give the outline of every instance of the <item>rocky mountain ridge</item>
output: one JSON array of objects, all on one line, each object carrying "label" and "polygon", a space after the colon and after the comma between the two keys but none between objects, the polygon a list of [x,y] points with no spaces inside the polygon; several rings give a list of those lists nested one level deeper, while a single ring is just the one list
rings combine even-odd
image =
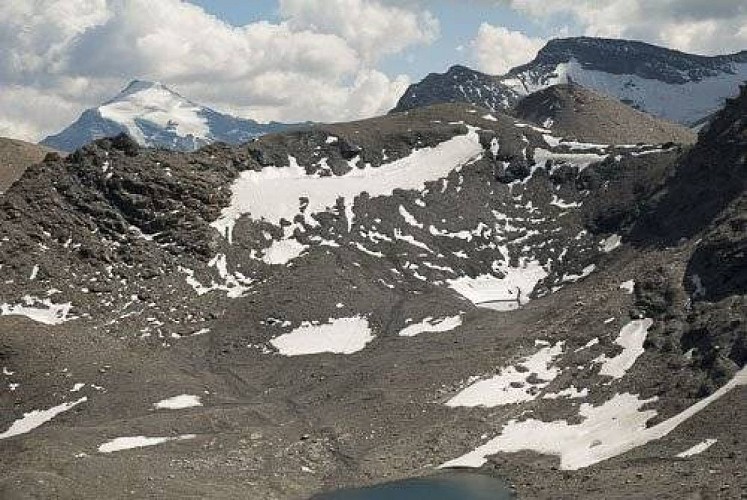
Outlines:
[{"label": "rocky mountain ridge", "polygon": [[475,81],[482,82],[479,88],[508,97],[499,103],[504,111],[524,97],[557,84],[574,83],[618,100],[635,108],[660,118],[687,126],[701,126],[703,121],[723,107],[725,99],[738,95],[740,86],[747,78],[747,50],[731,55],[708,56],[695,55],[636,41],[587,37],[576,37],[550,40],[530,63],[511,69],[506,75],[490,76],[462,67],[449,77],[432,75],[408,89],[395,110],[409,109],[415,106],[457,101],[495,108],[495,100],[492,96],[486,99],[476,90],[467,95],[454,89],[467,88]]},{"label": "rocky mountain ridge", "polygon": [[[29,169],[0,200],[0,247],[4,255],[0,301],[2,393],[1,439],[8,452],[0,456],[0,493],[9,497],[27,495],[87,498],[106,496],[297,498],[330,489],[428,473],[440,466],[470,467],[508,479],[522,498],[594,498],[611,489],[629,497],[737,496],[744,488],[744,430],[737,426],[745,407],[743,281],[733,279],[720,288],[712,263],[726,257],[722,272],[739,273],[744,165],[745,92],[720,113],[694,146],[680,143],[682,129],[661,127],[654,142],[636,142],[637,127],[619,130],[614,144],[590,143],[487,109],[453,102],[372,119],[268,135],[241,146],[209,145],[191,153],[142,148],[126,136],[96,141],[65,158],[52,156]],[[696,197],[703,219],[681,217],[680,208]],[[690,191],[685,187],[711,169],[719,181]],[[642,128],[649,118],[634,113]]]},{"label": "rocky mountain ridge", "polygon": [[515,106],[521,96],[517,91],[498,82],[495,77],[475,71],[462,65],[454,65],[443,74],[431,73],[420,82],[409,87],[391,112],[402,112],[419,107],[451,102],[464,102],[496,112],[504,112]]}]

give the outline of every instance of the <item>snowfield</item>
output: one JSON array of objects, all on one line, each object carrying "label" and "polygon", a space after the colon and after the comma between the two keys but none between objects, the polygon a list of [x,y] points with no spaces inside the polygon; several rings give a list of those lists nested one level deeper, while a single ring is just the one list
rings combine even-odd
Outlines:
[{"label": "snowfield", "polygon": [[[493,407],[530,401],[536,399],[540,389],[544,388],[560,374],[560,370],[553,366],[553,361],[563,353],[563,342],[551,346],[545,347],[536,353],[524,359],[515,366],[510,366],[503,369],[494,377],[476,382],[463,390],[445,404],[451,407]],[[530,379],[540,379],[532,383]]]},{"label": "snowfield", "polygon": [[617,75],[601,71],[587,69],[574,58],[570,62],[558,64],[556,68],[547,72],[554,75],[538,84],[531,81],[531,76],[526,74],[520,75],[516,78],[504,79],[504,83],[522,95],[526,95],[556,84],[568,83],[569,79],[580,85],[615,98],[656,116],[675,122],[687,125],[691,125],[721,108],[724,104],[722,96],[733,97],[739,93],[739,86],[747,77],[747,63],[739,64],[732,64],[732,71],[682,84],[672,84],[656,79],[647,79],[636,75],[624,74]]},{"label": "snowfield", "polygon": [[623,352],[611,359],[604,355],[594,361],[601,363],[600,374],[610,376],[616,379],[622,378],[626,373],[635,363],[638,358],[645,352],[644,345],[649,329],[654,323],[652,319],[633,320],[622,328],[615,342],[615,343],[623,348]]},{"label": "snowfield", "polygon": [[287,356],[295,356],[325,353],[344,354],[351,354],[362,350],[374,338],[367,319],[360,316],[346,318],[330,319],[327,324],[317,325],[306,323],[290,332],[279,336],[271,340],[270,344],[277,349],[280,354]]},{"label": "snowfield", "polygon": [[656,399],[642,400],[631,394],[618,394],[598,407],[582,403],[578,415],[584,419],[580,424],[569,424],[564,420],[547,422],[531,419],[522,421],[512,420],[506,425],[500,435],[469,453],[443,464],[440,468],[459,467],[479,468],[486,463],[488,456],[501,452],[516,452],[524,450],[559,456],[561,469],[574,470],[586,467],[619,455],[667,435],[681,424],[735,388],[747,385],[747,367],[740,370],[734,378],[710,396],[696,403],[673,417],[651,427],[646,427],[646,423],[658,413],[654,410],[640,410],[646,404]]},{"label": "snowfield", "polygon": [[319,177],[307,174],[294,158],[290,157],[290,167],[267,167],[258,172],[245,170],[233,184],[231,203],[211,225],[232,242],[233,227],[241,216],[248,215],[255,220],[263,220],[279,226],[282,220],[292,221],[300,212],[300,197],[309,199],[305,215],[320,213],[334,206],[338,198],[344,198],[347,205],[348,225],[352,222],[352,208],[355,197],[366,191],[372,197],[391,195],[395,189],[423,190],[426,182],[438,180],[483,152],[475,127],[469,127],[469,133],[456,136],[433,147],[414,150],[409,156],[375,168],[355,168],[347,174],[340,176]]}]

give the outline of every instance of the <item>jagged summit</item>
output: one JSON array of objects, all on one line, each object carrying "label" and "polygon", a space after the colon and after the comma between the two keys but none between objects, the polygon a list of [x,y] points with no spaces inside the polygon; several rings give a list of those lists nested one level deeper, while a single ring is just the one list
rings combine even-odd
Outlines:
[{"label": "jagged summit", "polygon": [[557,84],[576,83],[622,102],[651,115],[690,127],[700,125],[724,105],[724,99],[737,95],[739,84],[747,79],[747,51],[727,55],[711,56],[695,55],[636,41],[587,37],[552,39],[538,53],[534,60],[511,70],[504,76],[492,76],[461,66],[453,66],[445,74],[430,74],[424,80],[409,87],[393,111],[400,111],[445,102],[465,102],[497,111],[510,110],[522,97]]},{"label": "jagged summit", "polygon": [[650,79],[656,79],[679,84],[696,81],[730,71],[732,63],[747,63],[747,50],[731,55],[705,56],[687,53],[638,41],[589,37],[570,37],[550,40],[538,53],[533,61],[525,65],[512,69],[507,76],[519,75],[540,65],[552,66],[575,59],[586,69],[593,69],[619,75],[628,74]]},{"label": "jagged summit", "polygon": [[121,91],[115,99],[127,95],[154,88],[165,89],[171,91],[164,86],[161,82],[156,81],[142,80],[138,79],[134,79],[128,83],[126,87]]},{"label": "jagged summit", "polygon": [[693,126],[722,107],[725,99],[736,95],[740,84],[747,78],[747,51],[729,55],[705,56],[690,54],[637,41],[584,37],[551,40],[540,50],[534,60],[511,70],[499,80],[520,94],[527,95],[556,84],[573,82],[607,95],[655,116],[689,126]]},{"label": "jagged summit", "polygon": [[42,144],[64,151],[71,151],[100,138],[126,133],[143,146],[189,151],[213,142],[241,143],[264,134],[288,129],[288,125],[277,123],[261,124],[253,120],[234,117],[195,103],[159,82],[143,80],[133,80],[118,94],[98,107],[86,110],[77,121],[58,134],[45,138]]},{"label": "jagged summit", "polygon": [[392,112],[400,112],[434,104],[453,102],[465,102],[494,111],[504,111],[511,108],[517,102],[519,94],[513,90],[501,84],[492,76],[471,69],[462,65],[453,65],[444,74],[432,73],[419,83],[411,85],[400,99]]},{"label": "jagged summit", "polygon": [[571,83],[554,85],[530,95],[520,101],[515,110],[515,115],[519,118],[550,129],[557,135],[582,141],[623,144],[676,142],[681,143],[693,143],[697,135],[687,128],[658,119],[611,98],[576,84]]}]

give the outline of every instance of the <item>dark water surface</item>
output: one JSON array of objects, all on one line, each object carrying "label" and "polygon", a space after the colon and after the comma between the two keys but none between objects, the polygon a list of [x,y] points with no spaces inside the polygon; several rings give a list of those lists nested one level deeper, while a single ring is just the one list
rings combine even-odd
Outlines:
[{"label": "dark water surface", "polygon": [[356,489],[339,490],[314,496],[311,500],[507,500],[515,498],[513,493],[504,482],[496,478],[485,475],[469,473],[450,472],[424,477],[409,479]]}]

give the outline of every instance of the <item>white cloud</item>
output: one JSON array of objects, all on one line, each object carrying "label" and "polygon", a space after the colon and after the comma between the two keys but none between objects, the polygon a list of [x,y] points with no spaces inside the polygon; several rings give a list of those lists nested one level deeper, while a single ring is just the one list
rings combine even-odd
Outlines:
[{"label": "white cloud", "polygon": [[375,69],[374,62],[383,55],[398,52],[413,44],[431,43],[439,29],[432,16],[369,0],[334,0],[341,14],[334,14],[329,2],[323,2],[329,16],[318,20],[308,7],[322,7],[314,0],[282,2],[283,22],[257,22],[235,28],[184,0],[36,0],[32,2],[0,2],[0,75],[0,134],[35,141],[73,121],[81,111],[116,93],[131,78],[159,80],[195,101],[257,119],[337,121],[380,114],[391,108],[410,81],[403,75],[392,78]]},{"label": "white cloud", "polygon": [[577,21],[586,35],[637,39],[689,52],[705,54],[722,54],[726,52],[744,50],[747,46],[747,3],[741,0],[610,0],[602,2],[597,0],[503,0],[518,10],[538,19],[548,19],[559,14],[568,14]]},{"label": "white cloud", "polygon": [[369,0],[280,0],[280,11],[282,16],[288,19],[289,24],[298,29],[307,29],[317,32],[337,34],[360,52],[365,60],[373,61],[384,55],[396,53],[413,44],[430,43],[439,36],[439,21],[427,10],[419,13],[400,7]]},{"label": "white cloud", "polygon": [[471,43],[474,60],[481,71],[491,74],[503,74],[513,67],[529,62],[536,54],[539,49],[546,43],[544,39],[529,37],[519,31],[511,31],[504,27],[494,26],[483,22],[475,39]]}]

